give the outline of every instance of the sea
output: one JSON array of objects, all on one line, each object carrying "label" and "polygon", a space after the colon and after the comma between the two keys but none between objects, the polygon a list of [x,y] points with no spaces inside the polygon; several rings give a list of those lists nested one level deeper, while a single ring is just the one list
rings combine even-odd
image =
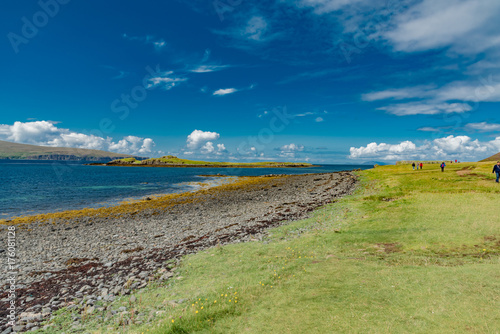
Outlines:
[{"label": "sea", "polygon": [[[82,162],[44,161],[23,160],[0,160],[0,219],[9,219],[14,217],[83,208],[93,208],[116,205],[124,201],[142,199],[149,196],[199,190],[202,187],[220,184],[240,176],[254,176],[274,174],[300,174],[334,172],[346,170],[373,168],[371,165],[321,165],[316,167],[302,168],[175,168],[151,167],[95,166],[89,166]],[[233,178],[220,178],[217,174],[229,176]]]}]

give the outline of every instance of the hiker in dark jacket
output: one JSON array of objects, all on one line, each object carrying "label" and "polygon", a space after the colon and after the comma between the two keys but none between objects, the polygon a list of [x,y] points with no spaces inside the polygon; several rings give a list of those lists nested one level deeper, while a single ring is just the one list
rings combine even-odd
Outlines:
[{"label": "hiker in dark jacket", "polygon": [[440,165],[442,173],[443,171],[444,173],[444,167],[445,169],[446,165],[443,161],[441,165]]},{"label": "hiker in dark jacket", "polygon": [[412,165],[413,170],[415,170],[415,162],[413,162]]},{"label": "hiker in dark jacket", "polygon": [[496,165],[494,165],[492,173],[496,173],[496,182],[499,183],[500,183],[500,160],[499,162],[498,160]]}]

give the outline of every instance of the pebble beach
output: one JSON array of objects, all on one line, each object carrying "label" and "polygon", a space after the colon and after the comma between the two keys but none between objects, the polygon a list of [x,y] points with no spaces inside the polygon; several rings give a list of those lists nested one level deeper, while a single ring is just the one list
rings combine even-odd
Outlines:
[{"label": "pebble beach", "polygon": [[[330,203],[353,192],[358,182],[353,172],[332,173],[297,175],[274,175],[255,177],[241,177],[231,183],[193,192],[140,200],[110,208],[70,211],[60,213],[21,218],[3,222],[0,233],[6,236],[8,226],[16,226],[17,267],[16,271],[16,310],[17,322],[14,331],[21,332],[40,328],[42,321],[48,319],[55,310],[64,307],[79,309],[83,312],[93,312],[95,308],[107,306],[94,306],[96,301],[110,303],[134,290],[143,288],[154,281],[165,281],[174,276],[175,266],[182,256],[215,246],[239,242],[262,240],[269,229],[294,220],[306,218],[314,208]],[[8,293],[9,285],[5,284],[0,295],[0,310],[1,314],[0,331],[8,331],[7,318],[9,302]],[[0,250],[0,258],[4,264],[7,260],[7,250]],[[5,269],[0,274],[3,283],[9,278]]]}]

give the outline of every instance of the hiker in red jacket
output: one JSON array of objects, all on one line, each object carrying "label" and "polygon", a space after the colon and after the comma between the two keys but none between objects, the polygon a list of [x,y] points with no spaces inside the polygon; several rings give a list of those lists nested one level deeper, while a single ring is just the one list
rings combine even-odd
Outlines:
[{"label": "hiker in red jacket", "polygon": [[423,165],[423,163],[420,163],[420,168],[422,171]]}]

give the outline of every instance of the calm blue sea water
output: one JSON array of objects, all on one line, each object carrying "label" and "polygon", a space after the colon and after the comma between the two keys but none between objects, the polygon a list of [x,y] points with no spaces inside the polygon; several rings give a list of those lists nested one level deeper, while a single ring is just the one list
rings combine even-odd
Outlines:
[{"label": "calm blue sea water", "polygon": [[310,168],[286,168],[280,169],[262,168],[158,168],[91,166],[86,166],[80,163],[70,162],[28,161],[12,161],[0,160],[0,219],[23,215],[89,207],[112,205],[126,199],[144,197],[148,195],[169,193],[193,190],[194,186],[186,183],[195,182],[208,182],[216,178],[202,177],[198,175],[212,175],[221,174],[235,176],[242,176],[274,174],[296,174],[334,172],[334,171],[371,168],[371,166],[341,165],[327,165]]}]

